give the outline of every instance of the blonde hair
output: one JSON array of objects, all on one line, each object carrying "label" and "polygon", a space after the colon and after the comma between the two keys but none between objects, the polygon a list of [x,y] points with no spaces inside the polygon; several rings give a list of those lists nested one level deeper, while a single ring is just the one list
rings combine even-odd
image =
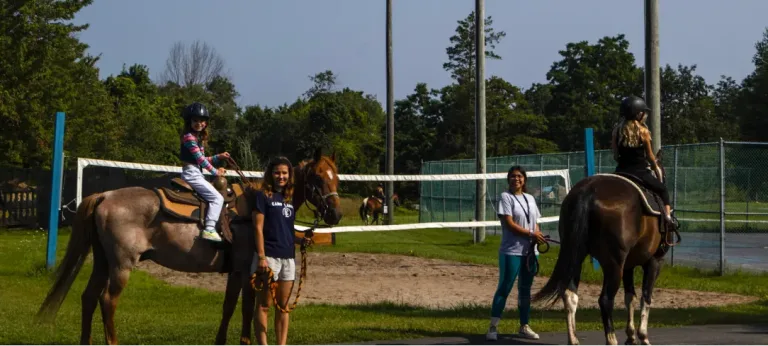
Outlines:
[{"label": "blonde hair", "polygon": [[619,124],[618,137],[618,143],[622,146],[633,148],[636,148],[641,146],[643,142],[643,132],[648,130],[646,124],[638,120],[629,120],[623,119]]}]

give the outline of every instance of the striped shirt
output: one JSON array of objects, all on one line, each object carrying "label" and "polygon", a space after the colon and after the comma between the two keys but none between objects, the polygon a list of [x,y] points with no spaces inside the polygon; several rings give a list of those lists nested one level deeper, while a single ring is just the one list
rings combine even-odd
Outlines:
[{"label": "striped shirt", "polygon": [[210,171],[212,175],[216,176],[217,173],[215,167],[214,167],[219,161],[217,156],[212,156],[206,157],[205,155],[203,146],[198,144],[196,136],[191,133],[186,133],[182,138],[182,143],[184,148],[189,151],[197,164],[203,169]]}]

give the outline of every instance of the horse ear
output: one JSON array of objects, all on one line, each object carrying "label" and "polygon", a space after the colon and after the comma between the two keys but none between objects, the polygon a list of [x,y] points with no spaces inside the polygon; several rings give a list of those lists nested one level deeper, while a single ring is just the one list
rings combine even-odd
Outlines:
[{"label": "horse ear", "polygon": [[316,161],[316,162],[320,160],[322,155],[322,148],[318,147],[315,151],[314,156],[314,161]]}]

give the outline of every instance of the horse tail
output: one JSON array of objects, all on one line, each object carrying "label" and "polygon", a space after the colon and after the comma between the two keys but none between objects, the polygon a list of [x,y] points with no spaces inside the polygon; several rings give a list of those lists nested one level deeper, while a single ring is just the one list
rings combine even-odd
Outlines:
[{"label": "horse tail", "polygon": [[548,281],[542,289],[532,297],[532,301],[548,301],[550,306],[556,302],[556,298],[562,297],[580,271],[581,271],[582,263],[588,252],[589,226],[590,222],[589,218],[594,202],[594,194],[588,189],[572,198],[566,198],[563,203],[563,211],[560,216],[559,229],[562,238],[560,250],[553,272]]},{"label": "horse tail", "polygon": [[71,234],[65,256],[56,271],[54,284],[48,293],[37,314],[36,318],[39,320],[54,320],[56,315],[72,284],[90,251],[92,245],[96,237],[95,210],[104,198],[103,194],[99,193],[86,197],[78,208],[74,220]]},{"label": "horse tail", "polygon": [[363,199],[361,204],[359,208],[359,214],[361,218],[362,221],[365,222],[367,218],[366,217],[366,205],[367,199]]}]

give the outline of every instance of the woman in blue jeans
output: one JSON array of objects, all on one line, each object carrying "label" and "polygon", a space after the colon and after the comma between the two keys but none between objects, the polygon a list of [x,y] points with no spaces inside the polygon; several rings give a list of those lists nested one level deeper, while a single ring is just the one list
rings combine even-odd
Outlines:
[{"label": "woman in blue jeans", "polygon": [[487,341],[495,341],[498,337],[498,325],[507,300],[515,281],[519,276],[518,287],[518,306],[520,322],[519,336],[530,339],[538,339],[539,335],[534,332],[529,325],[531,289],[536,268],[527,268],[525,259],[530,249],[531,242],[541,243],[545,241],[538,225],[540,213],[533,196],[526,192],[526,184],[527,176],[525,170],[519,166],[512,166],[508,172],[507,178],[510,188],[502,193],[499,201],[498,212],[502,227],[502,240],[499,252],[499,260],[500,274],[499,283],[493,299],[490,326],[486,336]]}]

